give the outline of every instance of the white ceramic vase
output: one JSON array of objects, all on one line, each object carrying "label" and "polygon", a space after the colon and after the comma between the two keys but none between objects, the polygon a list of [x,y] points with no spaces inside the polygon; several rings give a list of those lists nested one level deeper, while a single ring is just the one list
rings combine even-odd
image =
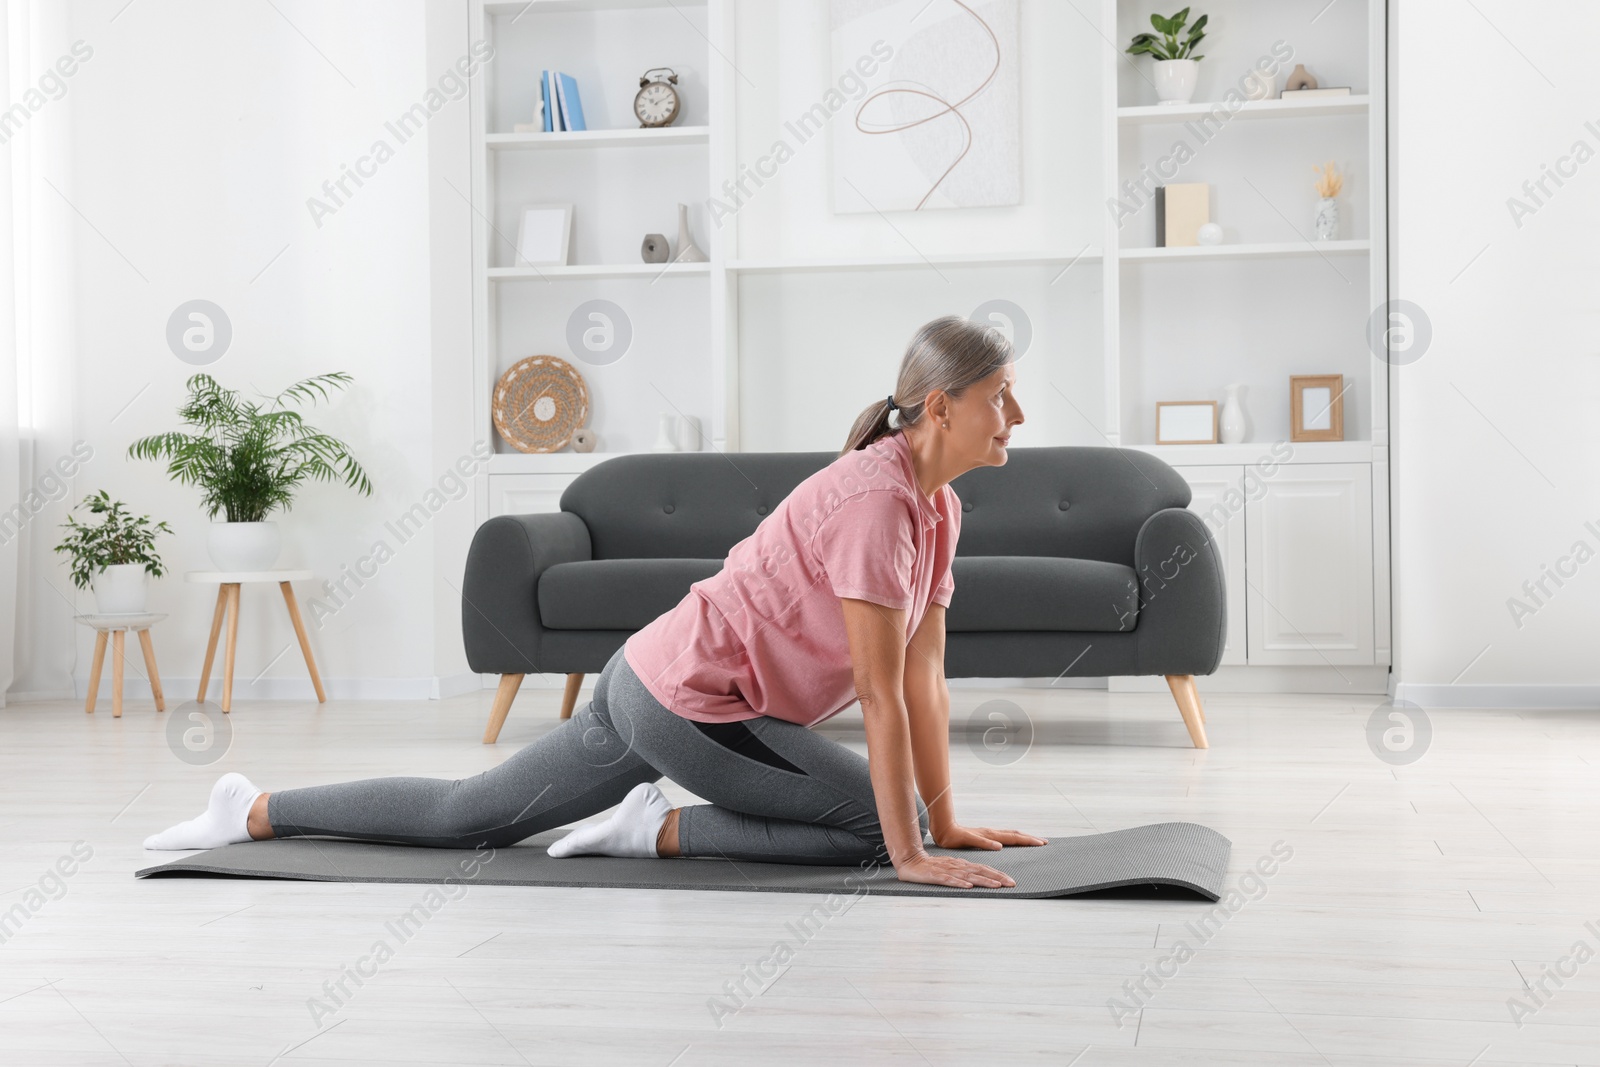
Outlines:
[{"label": "white ceramic vase", "polygon": [[675,416],[669,413],[662,413],[660,417],[658,436],[652,448],[653,452],[671,452],[678,451],[678,444],[675,426]]},{"label": "white ceramic vase", "polygon": [[278,558],[281,546],[280,530],[274,521],[258,522],[214,522],[208,530],[207,545],[208,553],[218,570],[226,572],[258,572],[272,569]]},{"label": "white ceramic vase", "polygon": [[1319,199],[1315,220],[1316,237],[1320,241],[1327,241],[1336,239],[1339,225],[1339,209],[1337,199],[1324,197]]},{"label": "white ceramic vase", "polygon": [[1239,397],[1243,384],[1231,384],[1225,387],[1225,398],[1219,416],[1219,437],[1221,442],[1227,444],[1235,444],[1243,442],[1246,436],[1246,424],[1245,415]]},{"label": "white ceramic vase", "polygon": [[1190,103],[1196,89],[1198,70],[1198,61],[1190,59],[1160,60],[1155,62],[1155,84],[1161,105],[1177,105]]},{"label": "white ceramic vase", "polygon": [[678,203],[678,251],[674,262],[684,263],[697,262],[706,262],[709,257],[693,242],[689,229],[687,204]]},{"label": "white ceramic vase", "polygon": [[144,563],[110,565],[96,574],[92,580],[97,614],[108,615],[127,615],[144,613],[147,609],[148,573]]}]

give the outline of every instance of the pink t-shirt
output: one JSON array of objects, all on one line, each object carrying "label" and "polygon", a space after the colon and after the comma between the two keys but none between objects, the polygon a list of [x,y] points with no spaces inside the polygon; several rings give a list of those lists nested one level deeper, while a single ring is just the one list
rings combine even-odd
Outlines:
[{"label": "pink t-shirt", "polygon": [[908,642],[932,601],[948,607],[954,589],[951,567],[960,528],[960,501],[948,484],[931,501],[917,486],[909,448],[898,431],[867,447],[847,453],[799,484],[748,537],[733,546],[719,574],[695,583],[680,603],[633,635],[623,647],[626,660],[650,692],[666,707],[691,720],[728,723],[765,715],[809,727],[838,713],[857,699],[840,597],[859,599],[906,611]]}]

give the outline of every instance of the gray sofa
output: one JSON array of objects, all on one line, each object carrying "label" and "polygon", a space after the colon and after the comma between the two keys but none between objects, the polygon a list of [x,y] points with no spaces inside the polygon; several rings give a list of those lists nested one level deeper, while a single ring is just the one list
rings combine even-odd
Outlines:
[{"label": "gray sofa", "polygon": [[[947,677],[1029,677],[1165,675],[1195,747],[1207,747],[1195,676],[1213,673],[1223,653],[1226,607],[1220,556],[1202,519],[1186,509],[1191,490],[1170,465],[1143,451],[1100,447],[1012,448],[1006,466],[973,469],[952,483],[964,507],[952,602],[947,617]],[[581,474],[563,492],[560,512],[497,517],[480,526],[470,548],[463,585],[462,621],[467,657],[473,671],[502,675],[484,741],[494,743],[525,674],[550,672],[568,675],[561,716],[570,716],[584,673],[598,672],[629,636],[678,602],[695,582],[718,572],[725,557],[799,482],[837,458],[833,453],[730,453],[622,454]]]}]

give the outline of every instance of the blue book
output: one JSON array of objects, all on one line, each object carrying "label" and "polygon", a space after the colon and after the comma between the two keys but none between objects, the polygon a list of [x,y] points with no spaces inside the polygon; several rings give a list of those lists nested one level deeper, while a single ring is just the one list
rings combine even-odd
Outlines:
[{"label": "blue book", "polygon": [[558,117],[555,111],[556,102],[551,89],[551,79],[549,70],[542,70],[541,75],[541,82],[540,87],[542,111],[542,124],[544,132],[553,132],[560,129]]},{"label": "blue book", "polygon": [[558,73],[559,85],[560,109],[564,127],[569,130],[578,131],[585,130],[586,126],[577,84],[575,79],[564,73]]}]

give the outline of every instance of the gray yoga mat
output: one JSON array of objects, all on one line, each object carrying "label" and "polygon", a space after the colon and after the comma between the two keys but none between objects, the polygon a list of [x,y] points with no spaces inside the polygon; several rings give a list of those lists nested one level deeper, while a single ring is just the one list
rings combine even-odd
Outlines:
[{"label": "gray yoga mat", "polygon": [[442,883],[446,877],[468,884],[856,894],[915,896],[1050,898],[1127,887],[1163,886],[1186,889],[1210,901],[1218,900],[1231,850],[1231,841],[1208,827],[1186,822],[1168,822],[1076,837],[1053,836],[1047,846],[1004,849],[998,852],[929,850],[936,854],[961,855],[1011,874],[1018,885],[1007,889],[962,889],[900,882],[887,865],[870,874],[855,867],[813,866],[710,859],[671,861],[599,857],[549,858],[544,848],[564,831],[548,832],[490,854],[487,849],[472,876],[463,875],[473,851],[307,838],[278,839],[229,845],[137,871],[137,878],[215,875],[296,880],[399,883]]}]

